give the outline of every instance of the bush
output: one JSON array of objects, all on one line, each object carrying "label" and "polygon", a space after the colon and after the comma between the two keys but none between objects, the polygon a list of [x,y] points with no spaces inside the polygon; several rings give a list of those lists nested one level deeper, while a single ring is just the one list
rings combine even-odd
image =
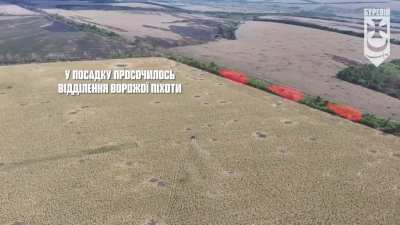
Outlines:
[{"label": "bush", "polygon": [[193,58],[185,57],[179,57],[172,55],[167,55],[166,57],[169,59],[185,64],[196,68],[204,70],[211,73],[219,75],[219,71],[220,67],[216,64],[214,62],[206,63],[198,61]]},{"label": "bush", "polygon": [[251,86],[262,90],[266,90],[266,82],[256,79],[250,79],[249,84],[248,82],[249,86]]},{"label": "bush", "polygon": [[316,97],[307,96],[302,100],[299,102],[310,107],[323,111],[331,113],[331,112],[326,106],[326,101],[320,97]]},{"label": "bush", "polygon": [[390,119],[386,119],[380,118],[374,115],[369,114],[365,114],[360,122],[360,123],[376,129],[380,130],[384,132],[389,133],[396,135],[400,135],[400,122],[392,121]]},{"label": "bush", "polygon": [[398,59],[382,65],[378,67],[376,67],[370,64],[366,65],[349,67],[345,69],[338,72],[337,77],[340,79],[356,84],[381,92],[396,98],[400,98],[400,59]]}]

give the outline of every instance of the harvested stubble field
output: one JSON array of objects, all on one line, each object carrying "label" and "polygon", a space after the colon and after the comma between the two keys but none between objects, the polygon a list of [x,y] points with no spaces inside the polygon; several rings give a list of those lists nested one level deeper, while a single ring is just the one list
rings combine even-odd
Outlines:
[{"label": "harvested stubble field", "polygon": [[[200,45],[174,48],[174,52],[206,61],[229,67],[255,77],[298,88],[308,94],[351,105],[364,111],[388,118],[400,119],[400,100],[369,89],[340,80],[336,76],[337,72],[349,65],[368,62],[363,55],[363,39],[347,35],[303,27],[278,23],[252,21],[241,25],[236,34],[238,40],[221,40]],[[391,59],[400,57],[400,47],[392,44],[391,53]]]},{"label": "harvested stubble field", "polygon": [[[315,25],[328,28],[329,29],[336,29],[342,32],[352,32],[357,33],[362,35],[364,32],[364,23],[363,18],[355,19],[357,18],[349,18],[351,19],[343,18],[337,19],[328,17],[324,18],[312,18],[296,16],[285,16],[279,15],[281,16],[263,16],[258,19],[271,19],[281,21],[287,23],[293,23],[309,25]],[[398,23],[393,23],[392,21],[391,28],[391,38],[393,39],[400,40],[400,28]]]},{"label": "harvested stubble field", "polygon": [[[174,40],[179,39],[179,36],[167,30],[168,28],[168,24],[174,21],[182,20],[181,19],[164,13],[153,13],[149,12],[143,13],[134,13],[127,11],[121,11],[83,10],[75,10],[53,9],[44,9],[48,13],[61,15],[68,18],[73,19],[78,22],[90,23],[104,27],[119,33],[121,35],[129,39],[135,39],[135,36],[142,37],[153,35],[157,37],[163,37]],[[144,27],[143,24],[160,28],[158,29],[152,29]]]},{"label": "harvested stubble field", "polygon": [[[374,225],[379,224],[396,225],[400,219],[400,176],[400,139],[313,109],[285,100],[250,87],[231,82],[205,72],[162,58],[139,58],[135,59],[21,65],[0,67],[0,155],[0,203],[0,224],[61,224],[65,225],[86,224],[120,225],[125,224],[186,224],[242,224],[299,224]],[[64,70],[77,68],[96,69],[118,68],[122,64],[131,69],[174,69],[178,81],[184,84],[182,95],[84,95],[72,97],[56,94],[57,83],[64,82]]]},{"label": "harvested stubble field", "polygon": [[204,43],[219,38],[223,35],[221,32],[222,26],[227,26],[222,19],[212,18],[203,15],[172,12],[159,12],[161,11],[152,12],[152,9],[140,10],[112,10],[90,9],[71,9],[67,10],[63,9],[51,9],[44,9],[47,13],[60,15],[79,23],[83,23],[97,26],[119,34],[121,36],[129,40],[141,40],[149,43],[157,47],[172,47]]}]

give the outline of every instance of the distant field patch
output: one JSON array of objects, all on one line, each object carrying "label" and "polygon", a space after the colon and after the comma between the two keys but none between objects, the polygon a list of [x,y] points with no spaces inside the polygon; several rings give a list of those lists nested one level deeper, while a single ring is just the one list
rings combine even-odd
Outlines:
[{"label": "distant field patch", "polygon": [[211,18],[207,16],[173,12],[155,12],[147,10],[138,10],[134,11],[124,10],[86,10],[74,9],[70,10],[60,9],[44,9],[47,13],[64,17],[78,23],[94,25],[107,30],[118,34],[128,40],[132,41],[139,40],[147,42],[154,46],[163,47],[172,47],[206,43],[220,38],[233,39],[236,27],[236,23],[230,23],[221,19]]},{"label": "distant field patch", "polygon": [[125,3],[110,3],[110,5],[115,6],[123,6],[133,8],[141,8],[158,9],[165,9],[161,6],[148,4],[144,3],[134,2],[127,2]]},{"label": "distant field patch", "polygon": [[38,13],[28,10],[19,6],[15,5],[0,1],[0,15],[12,15],[23,16],[27,16],[38,15]]},{"label": "distant field patch", "polygon": [[[296,88],[310,95],[315,96],[349,105],[386,118],[400,119],[400,101],[372,90],[361,87],[339,79],[336,76],[339,71],[350,66],[367,63],[367,59],[363,55],[363,39],[358,37],[304,27],[277,23],[250,21],[242,24],[236,32],[236,40],[222,40],[205,44],[174,48],[172,49],[175,53],[207,62],[212,62],[225,67],[242,72],[261,80]],[[391,57],[400,59],[400,49],[398,45],[391,45]]]},{"label": "distant field patch", "polygon": [[0,30],[5,30],[8,32],[0,32],[0,65],[5,64],[35,62],[44,62],[54,60],[65,60],[88,59],[109,58],[116,57],[140,55],[145,54],[143,49],[136,44],[132,44],[113,39],[105,34],[100,33],[101,30],[90,27],[78,27],[67,24],[62,21],[53,21],[41,16],[6,16],[8,19],[0,19]]}]

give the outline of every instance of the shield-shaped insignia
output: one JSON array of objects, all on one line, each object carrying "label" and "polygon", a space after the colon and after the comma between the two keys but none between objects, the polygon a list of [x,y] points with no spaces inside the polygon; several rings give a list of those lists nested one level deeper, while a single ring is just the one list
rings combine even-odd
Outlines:
[{"label": "shield-shaped insignia", "polygon": [[383,61],[389,57],[390,53],[390,9],[364,9],[364,54],[375,66],[379,66]]}]

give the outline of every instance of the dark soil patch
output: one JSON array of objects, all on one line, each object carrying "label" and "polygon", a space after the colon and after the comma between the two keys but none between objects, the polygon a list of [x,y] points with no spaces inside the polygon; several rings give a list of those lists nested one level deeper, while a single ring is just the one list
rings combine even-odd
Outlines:
[{"label": "dark soil patch", "polygon": [[110,152],[123,150],[125,147],[125,145],[111,145],[109,146],[104,146],[87,151],[87,154],[90,155],[97,154],[101,154]]},{"label": "dark soil patch", "polygon": [[203,42],[207,42],[212,41],[218,36],[218,32],[217,28],[211,28],[213,27],[206,28],[190,26],[181,26],[171,25],[169,27],[172,32],[176,33],[185,38]]},{"label": "dark soil patch", "polygon": [[64,23],[58,22],[59,21],[54,21],[49,25],[41,28],[51,32],[78,32],[78,29],[75,28]]}]

